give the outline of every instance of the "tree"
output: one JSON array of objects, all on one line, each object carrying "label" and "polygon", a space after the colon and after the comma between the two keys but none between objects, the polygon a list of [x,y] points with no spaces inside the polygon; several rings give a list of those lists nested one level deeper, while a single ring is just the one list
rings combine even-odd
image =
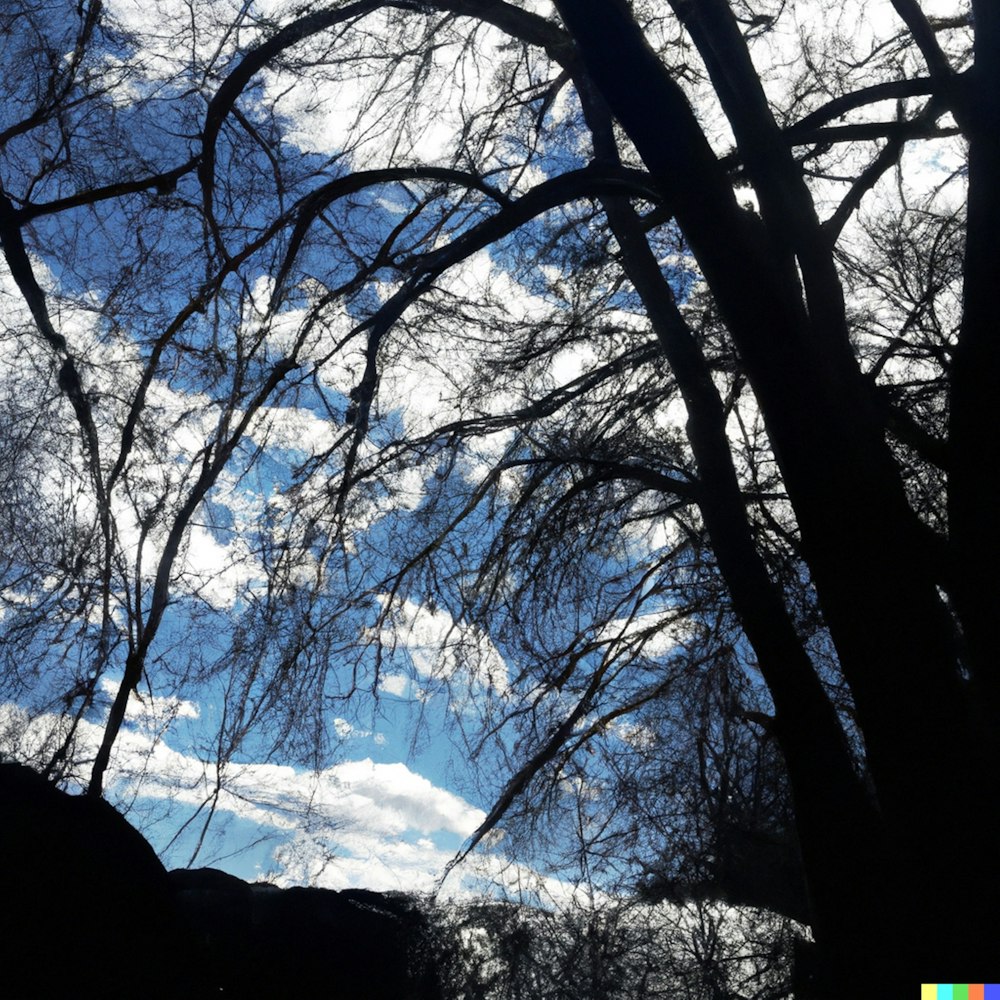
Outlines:
[{"label": "tree", "polygon": [[[8,362],[7,386],[29,386],[30,408],[8,387],[5,475],[23,493],[35,467],[61,461],[62,508],[43,490],[38,548],[18,551],[26,529],[5,511],[7,648],[20,650],[6,685],[58,698],[50,677],[25,677],[21,662],[44,647],[73,653],[79,670],[65,696],[69,719],[84,720],[106,673],[122,672],[89,782],[98,794],[133,690],[226,677],[217,771],[255,731],[308,758],[330,702],[378,682],[382,661],[347,651],[429,624],[444,648],[435,679],[456,688],[464,675],[484,728],[465,732],[474,749],[498,731],[513,772],[470,850],[545,776],[555,816],[561,780],[611,781],[580,762],[590,746],[663,747],[669,727],[624,728],[627,717],[663,722],[690,680],[708,672],[730,678],[701,734],[735,723],[781,749],[825,996],[896,982],[985,976],[998,918],[976,902],[998,879],[990,837],[1000,699],[991,626],[999,532],[989,501],[998,359],[989,298],[999,270],[1000,20],[984,0],[947,17],[930,17],[916,0],[825,13],[804,2],[556,0],[551,10],[489,0],[387,3],[361,0],[280,14],[252,6],[222,13],[177,5],[176,45],[126,30],[127,5],[21,4],[7,37],[0,230],[14,306],[8,334],[24,350]],[[193,526],[230,532],[247,581],[227,604],[183,562]],[[198,656],[171,657],[170,623],[182,607],[214,637]],[[323,434],[278,473],[260,471],[295,425]],[[77,722],[47,751],[52,772],[71,766]],[[239,484],[263,474],[254,510],[236,504]],[[167,463],[156,452],[166,433],[177,442]]]},{"label": "tree", "polygon": [[486,900],[438,911],[444,937],[454,943],[449,974],[455,995],[516,1000],[523,998],[588,998],[596,996],[642,1000],[676,997],[686,1000],[716,1000],[723,997],[763,998],[787,995],[787,986],[779,959],[791,936],[776,934],[775,920],[770,921],[768,941],[754,940],[755,922],[750,912],[702,902],[673,907],[652,907],[632,902],[583,898],[558,911]]}]

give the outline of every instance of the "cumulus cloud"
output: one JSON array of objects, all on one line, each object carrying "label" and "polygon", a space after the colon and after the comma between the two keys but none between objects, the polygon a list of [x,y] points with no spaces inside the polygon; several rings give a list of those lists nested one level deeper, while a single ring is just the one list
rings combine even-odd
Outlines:
[{"label": "cumulus cloud", "polygon": [[[382,638],[387,645],[406,650],[414,668],[420,676],[448,681],[458,676],[463,669],[477,682],[501,694],[508,690],[509,678],[506,663],[488,636],[474,626],[457,622],[442,608],[429,608],[406,599],[393,609]],[[384,678],[383,686],[392,693],[402,692],[402,685],[396,676]]]},{"label": "cumulus cloud", "polygon": [[[442,874],[458,845],[484,821],[484,812],[401,763],[378,763],[369,758],[342,762],[316,772],[261,762],[230,764],[220,770],[195,755],[175,750],[144,721],[198,717],[198,705],[175,699],[132,699],[129,708],[129,724],[121,732],[112,756],[108,785],[111,796],[122,802],[165,801],[192,811],[212,802],[215,812],[252,824],[260,837],[277,839],[268,876],[278,885],[309,884],[332,888],[359,887],[429,891]],[[65,719],[52,714],[29,718],[21,707],[9,703],[0,705],[0,734],[6,751],[25,758],[43,754],[65,729]],[[78,742],[96,748],[103,729],[93,722],[82,722],[78,732]],[[110,693],[115,687],[109,680],[101,685]]]},{"label": "cumulus cloud", "polygon": [[[171,722],[177,719],[197,719],[201,716],[198,704],[192,701],[170,696],[159,696],[145,695],[131,697],[126,708],[126,720],[138,722]],[[104,677],[99,683],[99,689],[110,698],[114,698],[118,691],[120,680]]]},{"label": "cumulus cloud", "polygon": [[469,836],[485,817],[484,813],[450,792],[436,787],[426,778],[413,772],[403,763],[378,764],[369,759],[338,765],[323,774],[327,791],[342,809],[346,799],[350,798],[356,809],[356,818],[377,818],[376,826],[388,832],[415,829],[426,834],[439,830]]}]

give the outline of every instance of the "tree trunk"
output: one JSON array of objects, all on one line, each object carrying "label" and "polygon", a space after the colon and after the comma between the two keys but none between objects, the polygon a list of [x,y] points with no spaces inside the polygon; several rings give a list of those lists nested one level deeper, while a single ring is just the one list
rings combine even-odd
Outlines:
[{"label": "tree trunk", "polygon": [[[920,961],[929,971],[938,959],[984,956],[989,936],[978,915],[967,916],[976,880],[996,873],[984,837],[995,780],[979,729],[972,725],[953,623],[939,596],[935,571],[887,443],[873,392],[854,359],[837,274],[823,263],[823,236],[808,197],[786,201],[784,210],[798,215],[778,231],[738,207],[731,186],[682,93],[647,43],[623,0],[558,0],[557,7],[577,45],[589,78],[631,139],[673,211],[721,310],[757,397],[801,532],[802,547],[845,678],[851,689],[890,852],[876,879],[869,852],[850,839],[832,844],[818,834],[805,836],[803,850],[810,885],[835,883],[847,855],[859,868],[845,906],[842,893],[814,901],[816,927],[826,936],[828,971],[857,987],[891,964],[885,941],[870,940],[872,934],[892,932],[866,920],[887,893],[885,908],[909,945],[895,970]],[[809,778],[797,776],[814,735],[809,700],[767,679],[785,722],[795,720],[782,739],[801,810]],[[760,188],[786,189],[790,185],[782,155],[751,150]],[[712,539],[736,603],[748,565],[743,557],[727,562],[717,526]],[[743,625],[756,645],[776,642],[759,610],[742,608]],[[863,809],[837,824],[866,830]],[[805,284],[803,288],[790,261],[799,263]],[[711,532],[712,507],[702,507]],[[967,908],[944,918],[942,908]]]}]

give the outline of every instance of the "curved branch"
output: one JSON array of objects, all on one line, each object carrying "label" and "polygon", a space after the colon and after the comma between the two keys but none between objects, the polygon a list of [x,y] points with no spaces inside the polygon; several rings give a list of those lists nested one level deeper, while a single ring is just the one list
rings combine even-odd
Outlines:
[{"label": "curved branch", "polygon": [[595,161],[586,167],[571,171],[543,182],[487,220],[462,234],[447,246],[424,256],[416,263],[425,271],[441,271],[505,236],[545,212],[571,201],[608,195],[636,198],[653,203],[663,203],[663,195],[647,172]]},{"label": "curved branch", "polygon": [[[960,134],[962,130],[957,127],[936,127],[921,116],[913,120],[903,121],[868,122],[818,128],[810,131],[797,131],[785,137],[790,139],[792,145],[828,144],[886,139],[900,143],[917,138],[935,138],[952,136]],[[935,117],[941,114],[944,109],[938,108]]]},{"label": "curved branch", "polygon": [[891,0],[892,5],[901,19],[905,24],[921,53],[931,73],[939,77],[946,78],[952,76],[954,72],[937,39],[935,31],[920,6],[917,0]]},{"label": "curved branch", "polygon": [[411,180],[434,180],[466,185],[469,189],[478,190],[501,204],[510,204],[510,198],[475,174],[455,169],[426,166],[375,169],[353,173],[324,184],[303,198],[298,207],[296,222],[289,240],[289,245],[276,277],[271,300],[271,309],[275,306],[288,274],[313,222],[335,201],[373,186]]},{"label": "curved branch", "polygon": [[337,25],[384,8],[393,8],[406,11],[435,9],[472,17],[491,24],[527,43],[540,46],[555,60],[567,66],[573,61],[572,46],[564,32],[542,17],[519,9],[501,0],[445,0],[418,4],[397,0],[359,0],[342,8],[315,12],[293,21],[268,40],[246,54],[209,102],[202,134],[202,154],[198,170],[206,216],[215,235],[219,236],[213,210],[213,197],[216,143],[223,123],[240,95],[255,75],[282,52],[308,38]]},{"label": "curved branch", "polygon": [[[881,176],[898,162],[908,138],[924,136],[955,134],[955,129],[933,129],[933,123],[943,111],[944,100],[936,97],[931,99],[921,113],[911,121],[903,123],[890,135],[887,143],[867,167],[861,171],[831,217],[823,223],[823,230],[831,246],[836,242],[846,222],[859,206],[864,195],[873,188]],[[822,133],[836,130],[821,129]]]},{"label": "curved branch", "polygon": [[516,201],[508,204],[495,215],[460,235],[448,245],[402,264],[411,271],[411,277],[375,314],[356,328],[355,333],[368,332],[365,370],[361,380],[351,393],[356,406],[354,435],[345,463],[343,479],[336,506],[337,513],[341,511],[351,485],[358,452],[368,427],[369,416],[378,380],[377,361],[379,348],[384,337],[409,306],[423,294],[442,273],[485,247],[503,238],[544,212],[573,200],[605,194],[632,196],[654,201],[660,196],[650,186],[647,175],[639,171],[594,164],[543,182]]},{"label": "curved branch", "polygon": [[799,132],[812,130],[850,111],[873,104],[906,97],[930,94],[939,86],[939,82],[926,77],[909,79],[895,80],[872,85],[835,98],[809,114],[785,130],[786,136],[793,137]]},{"label": "curved branch", "polygon": [[107,530],[107,498],[100,462],[99,440],[90,402],[84,390],[77,365],[66,338],[56,330],[51,320],[43,291],[37,281],[12,204],[5,194],[0,193],[0,243],[12,277],[28,306],[39,333],[61,363],[58,374],[58,386],[70,401],[82,432],[103,524]]},{"label": "curved branch", "polygon": [[195,169],[198,163],[198,157],[193,157],[177,168],[132,181],[117,183],[85,191],[49,202],[34,204],[29,202],[14,213],[17,222],[22,225],[39,217],[125,195],[154,189],[159,193],[168,193],[174,190],[180,178]]},{"label": "curved branch", "polygon": [[584,456],[573,456],[566,461],[591,466],[595,471],[596,481],[603,482],[622,480],[634,482],[653,492],[666,493],[697,502],[701,495],[700,485],[697,481],[679,479],[643,465]]},{"label": "curved branch", "polygon": [[315,12],[298,19],[283,28],[274,36],[246,54],[225,80],[209,103],[202,132],[202,153],[198,168],[198,174],[202,189],[204,211],[214,232],[218,238],[217,226],[214,221],[213,196],[217,139],[223,123],[240,95],[257,73],[282,52],[304,40],[331,27],[357,17],[361,17],[383,7],[400,6],[396,3],[387,3],[382,0],[359,0],[342,8]]}]

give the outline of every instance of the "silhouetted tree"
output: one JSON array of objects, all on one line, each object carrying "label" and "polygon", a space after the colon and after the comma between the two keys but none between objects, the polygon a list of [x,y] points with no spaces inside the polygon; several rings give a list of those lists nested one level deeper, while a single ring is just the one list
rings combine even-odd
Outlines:
[{"label": "silhouetted tree", "polygon": [[474,1000],[517,1000],[531,998],[578,1000],[600,997],[646,1000],[676,997],[685,1000],[714,1000],[735,996],[756,1000],[785,995],[788,987],[785,971],[792,935],[773,918],[702,901],[654,907],[633,901],[577,898],[552,911],[503,901],[437,907],[440,923],[454,943],[449,982],[454,996]]},{"label": "silhouetted tree", "polygon": [[[474,753],[498,732],[512,773],[476,842],[523,801],[559,813],[566,780],[611,780],[586,762],[586,749],[671,747],[656,728],[707,670],[731,678],[693,738],[696,753],[737,738],[740,750],[703,771],[700,805],[719,833],[739,826],[763,742],[781,750],[795,827],[755,831],[785,838],[804,876],[824,995],[840,996],[895,982],[985,976],[1000,926],[988,899],[999,882],[990,830],[997,790],[1000,684],[992,631],[999,529],[991,498],[998,355],[993,297],[1000,272],[1000,14],[985,0],[935,19],[915,0],[825,10],[803,0],[721,0],[389,3],[360,0],[271,16],[264,8],[178,12],[170,47],[126,24],[117,4],[20,3],[4,14],[5,108],[0,134],[0,237],[8,267],[4,414],[13,426],[1,458],[22,496],[41,456],[27,428],[41,420],[61,486],[44,494],[40,549],[4,555],[5,633],[19,660],[47,648],[51,662],[81,664],[57,689],[10,667],[10,690],[43,690],[81,720],[111,667],[122,674],[91,773],[98,793],[132,692],[147,678],[160,690],[208,676],[228,678],[217,757],[224,762],[255,730],[306,759],[324,732],[327,702],[379,681],[358,648],[428,631],[442,650],[423,680],[467,689],[481,722],[459,721]],[[182,561],[196,521],[244,545],[245,581],[227,604]],[[183,605],[213,638],[197,655],[172,659],[163,616]],[[292,418],[323,424],[317,441],[284,443],[284,472],[259,472]],[[264,476],[259,509],[237,511],[235,490],[251,473]],[[72,725],[53,749],[50,765],[74,757]],[[166,434],[176,435],[170,462],[156,460]],[[4,507],[3,538],[24,536]],[[15,406],[19,384],[37,402]]]}]

